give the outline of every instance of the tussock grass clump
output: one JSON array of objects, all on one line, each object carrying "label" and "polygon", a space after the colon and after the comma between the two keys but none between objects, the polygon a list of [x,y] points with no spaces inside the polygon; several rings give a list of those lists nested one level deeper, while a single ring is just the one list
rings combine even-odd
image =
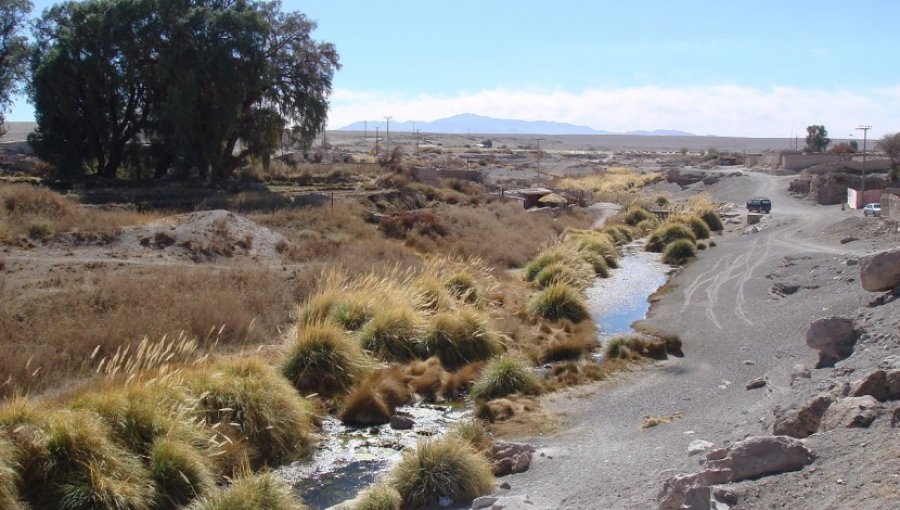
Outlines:
[{"label": "tussock grass clump", "polygon": [[443,379],[442,382],[441,392],[446,399],[454,399],[464,396],[471,388],[484,366],[483,362],[476,362],[465,365],[455,372],[448,373]]},{"label": "tussock grass clump", "polygon": [[402,459],[391,472],[389,484],[401,495],[403,509],[421,509],[438,505],[441,498],[450,498],[457,504],[465,504],[477,497],[487,494],[493,489],[495,483],[491,468],[486,458],[476,452],[467,444],[453,437],[446,437],[439,439],[421,441],[415,450],[405,453]]},{"label": "tussock grass clump", "polygon": [[186,510],[307,510],[306,506],[299,502],[288,486],[279,480],[272,473],[267,473],[244,477],[236,480],[230,485],[213,494],[196,500]]},{"label": "tussock grass clump", "polygon": [[565,240],[571,240],[576,244],[578,251],[584,253],[586,252],[602,256],[610,268],[618,268],[617,261],[619,257],[614,239],[609,235],[603,232],[587,230],[585,231],[569,230],[566,235]]},{"label": "tussock grass clump", "polygon": [[359,293],[345,292],[334,289],[330,289],[314,296],[309,300],[301,313],[300,323],[309,325],[329,321],[347,330],[354,331],[359,330],[372,316],[371,306],[367,297]]},{"label": "tussock grass clump", "polygon": [[480,297],[479,288],[473,275],[466,271],[459,271],[454,273],[446,280],[445,285],[450,294],[463,301],[469,303],[477,303]]},{"label": "tussock grass clump", "polygon": [[548,363],[562,361],[576,360],[580,358],[585,354],[591,352],[594,347],[596,347],[596,342],[593,337],[577,336],[567,336],[567,337],[555,339],[541,346],[541,351],[537,359],[542,363]]},{"label": "tussock grass clump", "polygon": [[95,413],[72,410],[39,410],[32,403],[15,402],[0,409],[0,427],[7,430],[14,444],[22,453],[20,458],[22,499],[34,508],[60,508],[80,510],[146,510],[154,497],[155,489],[148,472],[139,461],[138,457],[115,443],[111,437],[111,432]]},{"label": "tussock grass clump", "polygon": [[537,293],[528,301],[527,310],[531,316],[538,317],[553,321],[565,319],[575,323],[590,318],[585,301],[581,294],[573,287],[564,283],[555,283]]},{"label": "tussock grass clump", "polygon": [[445,310],[450,308],[452,301],[446,288],[438,277],[424,273],[417,276],[413,283],[413,287],[417,293],[421,296],[420,304],[420,308],[424,310]]},{"label": "tussock grass clump", "polygon": [[646,233],[651,231],[658,227],[660,222],[656,217],[654,217],[639,222],[635,227],[642,232]]},{"label": "tussock grass clump", "polygon": [[605,354],[608,359],[634,359],[640,356],[642,351],[645,349],[648,342],[642,337],[634,335],[616,336],[608,341],[605,346]]},{"label": "tussock grass clump", "polygon": [[468,444],[477,451],[481,452],[490,449],[493,441],[486,428],[480,420],[472,418],[467,420],[458,422],[452,426],[448,432],[449,435],[457,438]]},{"label": "tussock grass clump", "polygon": [[691,229],[697,239],[708,239],[710,236],[710,229],[704,220],[699,217],[694,215],[690,215],[680,220]]},{"label": "tussock grass clump", "polygon": [[[562,263],[553,263],[543,268],[537,275],[534,280],[540,287],[544,288],[555,283],[565,283],[579,288],[583,288],[589,285],[595,274],[594,269],[586,264],[578,264],[570,265]],[[605,260],[603,263],[605,268]]]},{"label": "tussock grass clump", "polygon": [[477,311],[463,308],[435,314],[422,343],[422,351],[425,357],[437,356],[445,368],[454,369],[475,361],[485,360],[503,351],[503,345],[498,334],[493,330],[487,318]]},{"label": "tussock grass clump", "polygon": [[355,426],[367,426],[384,424],[389,422],[394,410],[393,406],[389,406],[381,395],[369,384],[361,384],[352,390],[344,400],[344,405],[339,417],[344,424]]},{"label": "tussock grass clump", "polygon": [[356,500],[352,510],[401,510],[402,498],[398,491],[385,484],[377,484],[362,492]]},{"label": "tussock grass clump", "polygon": [[512,354],[504,354],[489,361],[474,384],[470,393],[475,398],[488,400],[507,396],[514,393],[527,394],[536,394],[540,392],[541,388],[539,380],[533,373],[529,362],[522,357]]},{"label": "tussock grass clump", "polygon": [[317,323],[299,326],[297,337],[281,365],[281,373],[300,391],[305,394],[314,393],[327,397],[346,392],[368,371],[371,363],[357,342],[336,326],[330,323]]},{"label": "tussock grass clump", "polygon": [[421,316],[409,306],[397,305],[393,306],[389,305],[376,311],[372,318],[359,333],[359,339],[362,347],[373,354],[376,358],[387,361],[406,361],[415,358],[419,343],[424,332]]},{"label": "tussock grass clump", "polygon": [[646,251],[661,253],[668,244],[678,239],[688,239],[692,243],[696,241],[696,236],[689,228],[682,224],[672,222],[668,222],[661,225],[654,230],[646,242],[645,247]]},{"label": "tussock grass clump", "polygon": [[701,219],[704,221],[711,231],[719,232],[724,230],[724,225],[719,215],[715,209],[710,208],[703,210],[698,213]]},{"label": "tussock grass clump", "polygon": [[557,251],[548,251],[540,254],[527,265],[525,269],[525,279],[528,281],[533,281],[540,272],[546,267],[552,264],[564,262],[565,258],[561,252]]},{"label": "tussock grass clump", "polygon": [[149,466],[151,478],[158,489],[158,495],[153,508],[161,510],[175,510],[186,505],[196,498],[204,496],[215,488],[215,475],[210,465],[210,461],[201,454],[198,450],[187,444],[163,438],[154,443],[150,453]]},{"label": "tussock grass clump", "polygon": [[18,490],[20,465],[19,460],[21,453],[14,443],[6,437],[4,432],[0,429],[0,508],[12,510],[25,510],[25,505],[20,501]]},{"label": "tussock grass clump", "polygon": [[622,214],[621,219],[625,224],[632,226],[639,226],[643,221],[655,219],[655,216],[644,207],[635,205],[630,207]]},{"label": "tussock grass clump", "polygon": [[196,398],[195,411],[202,421],[228,437],[227,442],[246,442],[250,449],[251,466],[278,465],[305,457],[311,452],[313,425],[315,415],[312,404],[298,394],[291,384],[258,358],[238,358],[230,361],[223,361],[211,366],[199,368],[185,375],[186,381]]},{"label": "tussock grass clump", "polygon": [[633,240],[633,235],[631,230],[624,225],[618,224],[614,224],[606,227],[601,231],[606,234],[618,245],[624,245]]},{"label": "tussock grass clump", "polygon": [[664,263],[672,265],[679,265],[683,264],[689,259],[696,255],[696,249],[694,243],[688,239],[677,239],[666,246],[664,250],[662,259]]}]

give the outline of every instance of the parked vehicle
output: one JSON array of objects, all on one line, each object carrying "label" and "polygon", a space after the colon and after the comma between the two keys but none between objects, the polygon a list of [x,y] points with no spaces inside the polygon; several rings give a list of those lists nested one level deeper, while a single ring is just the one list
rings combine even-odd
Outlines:
[{"label": "parked vehicle", "polygon": [[870,203],[865,205],[863,209],[863,213],[865,217],[871,216],[875,217],[879,217],[881,210],[880,203]]},{"label": "parked vehicle", "polygon": [[749,212],[770,213],[771,209],[771,202],[768,198],[760,197],[754,197],[747,200],[746,207]]}]

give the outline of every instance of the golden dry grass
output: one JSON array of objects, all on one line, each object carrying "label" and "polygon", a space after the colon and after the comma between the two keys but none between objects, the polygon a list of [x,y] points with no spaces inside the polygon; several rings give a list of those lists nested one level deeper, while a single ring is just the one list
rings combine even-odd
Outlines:
[{"label": "golden dry grass", "polygon": [[637,191],[647,185],[661,180],[664,176],[659,172],[642,172],[630,167],[617,166],[606,168],[600,173],[560,179],[558,183],[559,187],[593,192],[599,194],[605,194],[630,191]]}]

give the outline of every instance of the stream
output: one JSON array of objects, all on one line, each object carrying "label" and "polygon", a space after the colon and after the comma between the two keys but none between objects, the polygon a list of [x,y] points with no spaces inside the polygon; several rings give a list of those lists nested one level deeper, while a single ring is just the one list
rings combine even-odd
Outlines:
[{"label": "stream", "polygon": [[[451,425],[472,415],[463,401],[440,405],[420,404],[397,409],[411,415],[415,423],[413,430],[394,430],[388,425],[365,428],[347,427],[334,417],[327,417],[323,423],[320,443],[311,458],[278,468],[275,473],[292,486],[296,494],[313,510],[322,510],[354,497],[363,489],[373,484],[378,476],[387,472],[400,458],[404,449],[414,447],[420,438],[443,435]],[[610,278],[597,280],[586,292],[590,312],[598,331],[599,339],[603,342],[616,335],[632,333],[631,323],[645,318],[650,306],[648,297],[664,284],[672,268],[661,262],[659,254],[644,252],[641,241],[635,241],[623,247],[620,268],[611,272]]]}]

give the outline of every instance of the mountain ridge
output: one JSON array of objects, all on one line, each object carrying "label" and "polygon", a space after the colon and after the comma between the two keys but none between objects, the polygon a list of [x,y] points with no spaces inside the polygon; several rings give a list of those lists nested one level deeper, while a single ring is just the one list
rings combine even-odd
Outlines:
[{"label": "mountain ridge", "polygon": [[[614,132],[596,129],[586,126],[545,120],[531,121],[512,119],[502,119],[467,113],[427,122],[420,121],[390,122],[390,130],[397,132],[407,132],[418,131],[449,134],[493,134],[582,135],[609,135],[658,136],[698,136],[692,133],[670,129],[640,130],[624,132]],[[358,121],[338,129],[340,131],[386,130],[387,125],[385,121]]]}]

